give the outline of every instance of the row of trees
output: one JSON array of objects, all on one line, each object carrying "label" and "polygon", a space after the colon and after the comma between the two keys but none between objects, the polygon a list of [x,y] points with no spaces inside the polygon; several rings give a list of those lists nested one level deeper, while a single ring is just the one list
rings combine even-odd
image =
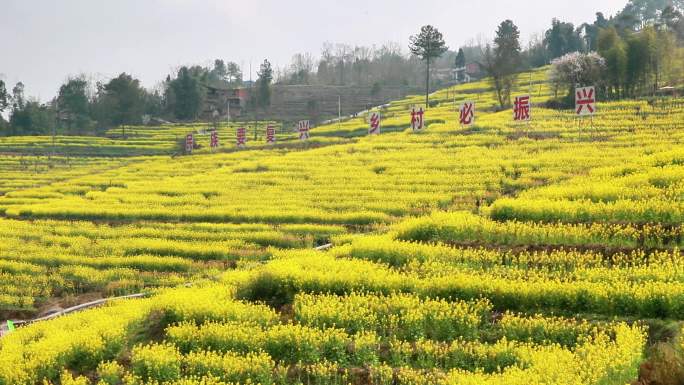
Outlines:
[{"label": "row of trees", "polygon": [[674,34],[669,30],[652,26],[648,26],[638,31],[632,32],[619,32],[614,26],[600,31],[598,41],[598,52],[606,61],[606,73],[602,80],[605,95],[612,98],[629,97],[654,93],[664,84],[670,84],[684,77],[684,55],[680,46],[684,40],[678,42]]},{"label": "row of trees", "polygon": [[[419,57],[409,54],[398,44],[388,43],[379,47],[353,46],[342,44],[324,43],[319,60],[309,53],[301,53],[294,55],[289,66],[275,69],[275,81],[280,84],[346,86],[401,86],[416,87],[423,84],[424,68]],[[433,68],[452,68],[456,53],[448,52],[437,60]]]},{"label": "row of trees", "polygon": [[684,5],[683,1],[639,0],[632,0],[617,17],[606,19],[599,14],[588,36],[588,43],[595,51],[587,53],[571,52],[552,61],[551,79],[557,93],[561,90],[560,101],[569,105],[572,101],[571,90],[577,85],[596,85],[601,98],[620,98],[655,94],[663,85],[674,86],[684,78],[684,17],[681,10]]},{"label": "row of trees", "polygon": [[611,99],[655,94],[664,83],[670,85],[684,78],[684,50],[678,46],[674,37],[666,31],[657,29],[653,26],[647,26],[637,33],[632,33],[621,36],[613,26],[600,31],[598,42],[598,52],[583,53],[577,52],[569,53],[553,61],[550,76],[557,97],[566,105],[573,103],[572,91],[576,85],[596,85],[600,97]]},{"label": "row of trees", "polygon": [[[607,97],[632,96],[654,91],[661,83],[683,78],[681,72],[681,45],[684,40],[684,0],[630,0],[623,10],[613,17],[607,18],[599,11],[594,21],[576,25],[553,18],[550,28],[541,35],[533,36],[526,47],[521,46],[519,28],[509,19],[499,24],[494,41],[471,43],[454,52],[448,50],[439,31],[431,26],[425,26],[421,33],[412,38],[424,40],[419,44],[412,40],[407,55],[396,45],[382,45],[381,49],[325,44],[318,63],[311,54],[296,54],[287,68],[277,70],[276,82],[287,84],[363,85],[382,84],[418,86],[427,80],[426,91],[444,81],[444,77],[433,76],[437,71],[461,68],[470,62],[478,65],[492,80],[500,106],[507,107],[510,103],[510,91],[517,73],[528,69],[545,65],[570,53],[588,53],[597,51],[606,59],[600,80],[612,79],[600,88]],[[427,52],[440,51],[435,55]]]},{"label": "row of trees", "polygon": [[[197,66],[182,66],[174,75],[170,75],[153,90],[148,90],[142,87],[140,81],[129,74],[123,73],[107,82],[93,82],[84,75],[70,77],[60,86],[57,97],[46,103],[42,103],[35,99],[26,97],[24,84],[19,82],[10,90],[0,79],[0,128],[5,135],[28,135],[49,134],[55,132],[71,134],[92,134],[112,126],[141,124],[145,115],[173,120],[188,121],[197,119],[204,110],[207,86],[222,87],[237,87],[243,83],[241,70],[234,62],[226,64],[221,60],[216,60],[212,68]],[[270,104],[271,86],[273,75],[270,63],[266,60],[261,66],[256,90],[250,103],[253,107],[264,107]],[[3,112],[9,112],[9,121],[5,121],[2,116]]]},{"label": "row of trees", "polygon": [[[19,133],[36,134],[42,132],[38,132],[38,127],[44,127],[51,128],[54,121],[54,111],[34,100],[27,100],[24,95],[24,85],[20,82],[15,85],[10,92],[5,85],[4,81],[0,80],[0,127],[4,130],[10,130],[9,133]],[[11,108],[10,122],[5,122],[1,114]]]},{"label": "row of trees", "polygon": [[[555,19],[545,33],[531,39],[527,47],[522,47],[519,28],[509,19],[498,25],[494,41],[468,44],[456,51],[449,51],[441,33],[432,26],[424,26],[418,34],[411,37],[407,54],[397,44],[387,44],[380,47],[353,47],[342,44],[325,44],[319,61],[309,54],[297,54],[286,69],[272,68],[267,59],[262,63],[255,89],[249,102],[252,110],[265,109],[270,105],[271,83],[373,86],[374,91],[383,85],[425,86],[426,98],[431,86],[453,81],[453,70],[475,63],[491,79],[501,108],[510,106],[511,90],[518,72],[554,62],[552,77],[557,90],[569,89],[577,83],[590,82],[597,85],[604,96],[615,98],[635,96],[654,92],[663,84],[671,84],[684,78],[684,0],[630,0],[621,13],[609,18],[598,12],[595,21],[578,26]],[[57,97],[46,103],[25,97],[24,84],[18,83],[10,90],[0,79],[0,129],[7,134],[37,134],[57,131],[71,133],[95,132],[99,129],[118,125],[139,124],[145,114],[169,120],[195,121],[204,110],[207,87],[236,87],[243,84],[243,75],[238,64],[217,59],[212,66],[182,66],[152,90],[147,90],[131,75],[124,73],[106,82],[93,82],[83,75],[69,78],[60,88]],[[586,68],[589,74],[576,75],[577,68]],[[9,115],[8,123],[2,118],[3,112]]]},{"label": "row of trees", "polygon": [[572,52],[590,52],[599,50],[599,37],[602,30],[614,28],[622,37],[651,26],[658,30],[668,30],[678,41],[684,41],[684,19],[681,14],[684,9],[684,0],[630,0],[623,10],[613,17],[607,18],[600,12],[596,13],[596,19],[592,22],[587,22],[577,26],[572,23],[562,21],[554,18],[549,29],[543,34],[532,38],[526,50],[527,61],[531,66],[536,67],[547,64],[552,60]]},{"label": "row of trees", "polygon": [[0,126],[8,135],[27,135],[51,133],[55,130],[73,134],[91,133],[96,127],[109,127],[118,125],[139,123],[143,114],[156,114],[161,108],[162,99],[158,92],[150,92],[142,87],[139,80],[123,72],[118,76],[105,83],[98,82],[93,84],[83,75],[68,78],[60,88],[57,97],[47,103],[41,103],[35,99],[26,97],[24,84],[19,82],[12,88],[11,93],[7,91],[4,82],[0,80],[0,113],[9,110],[9,122],[0,119]]},{"label": "row of trees", "polygon": [[510,92],[518,72],[525,69],[525,61],[540,65],[546,64],[549,59],[553,65],[550,78],[557,92],[562,91],[559,102],[570,103],[572,98],[572,89],[577,85],[595,85],[603,98],[620,98],[655,94],[663,84],[672,85],[684,79],[684,0],[631,0],[619,14],[607,20],[600,12],[592,24],[586,23],[576,29],[572,24],[553,19],[551,28],[544,34],[543,39],[533,40],[525,53],[520,46],[520,32],[512,21],[506,20],[499,25],[493,44],[486,44],[482,50],[481,64],[491,78],[501,108],[508,107],[510,103]]},{"label": "row of trees", "polygon": [[225,63],[222,59],[216,59],[212,68],[200,66],[182,66],[174,76],[168,75],[164,82],[158,87],[162,96],[161,110],[156,113],[170,119],[187,120],[194,120],[200,115],[204,108],[207,85],[221,88],[238,87],[243,85],[243,74],[239,66],[234,62]]},{"label": "row of trees", "polygon": [[[242,72],[236,64],[231,62],[226,66],[222,60],[216,59],[213,68],[198,66],[184,66],[179,69],[175,77],[169,75],[161,85],[159,109],[155,113],[160,116],[165,116],[171,119],[188,121],[197,119],[205,108],[206,91],[207,87],[224,88],[235,88],[243,85]],[[255,91],[251,94],[248,103],[252,110],[259,108],[264,109],[270,105],[271,95],[271,87],[273,80],[273,72],[270,62],[266,59],[260,66],[256,83]]]}]

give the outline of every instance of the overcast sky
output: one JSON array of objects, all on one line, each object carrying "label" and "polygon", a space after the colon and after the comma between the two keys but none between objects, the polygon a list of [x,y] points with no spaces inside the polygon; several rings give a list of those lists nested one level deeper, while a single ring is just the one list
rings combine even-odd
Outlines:
[{"label": "overcast sky", "polygon": [[277,66],[286,66],[294,53],[309,52],[318,56],[323,42],[369,45],[396,42],[405,47],[411,34],[415,34],[423,24],[432,24],[442,32],[448,45],[453,49],[479,35],[491,37],[498,23],[509,17],[520,27],[523,39],[547,29],[553,16],[576,24],[593,20],[597,10],[611,16],[624,7],[626,0],[575,0],[571,1],[545,0],[417,0],[411,1],[389,0],[240,0],[0,0],[0,77],[11,87],[19,80],[25,83],[27,95],[37,96],[44,101],[53,97],[68,74],[87,73],[97,79],[107,79],[126,71],[141,79],[145,87],[153,86],[175,68],[184,64],[209,64],[216,58],[238,62],[247,74],[250,61],[255,69],[265,57]]}]

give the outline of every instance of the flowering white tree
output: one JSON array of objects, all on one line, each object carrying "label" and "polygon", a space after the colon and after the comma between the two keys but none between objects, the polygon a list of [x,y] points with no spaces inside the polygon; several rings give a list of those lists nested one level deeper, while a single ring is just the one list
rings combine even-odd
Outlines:
[{"label": "flowering white tree", "polygon": [[601,89],[606,69],[606,60],[596,52],[585,53],[573,52],[553,60],[551,63],[551,68],[549,76],[551,83],[553,84],[555,96],[558,96],[558,89],[566,89],[572,94],[575,86],[596,86]]}]

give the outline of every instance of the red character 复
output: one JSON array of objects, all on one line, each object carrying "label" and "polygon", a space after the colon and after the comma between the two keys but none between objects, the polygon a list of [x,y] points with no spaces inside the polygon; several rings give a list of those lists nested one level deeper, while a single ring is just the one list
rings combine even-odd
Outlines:
[{"label": "red character \u590d", "polygon": [[188,134],[186,137],[186,144],[185,146],[186,152],[190,153],[193,151],[194,145],[194,139],[193,134]]},{"label": "red character \u590d", "polygon": [[243,127],[238,127],[237,130],[236,134],[237,144],[238,147],[242,147],[246,146],[246,129]]},{"label": "red character \u590d", "polygon": [[414,131],[421,130],[424,128],[424,115],[425,113],[422,107],[419,107],[416,111],[416,107],[414,106],[411,111],[411,126]]},{"label": "red character \u590d", "polygon": [[275,129],[274,127],[269,125],[266,129],[266,142],[269,144],[275,143],[276,139],[275,134]]},{"label": "red character \u590d", "polygon": [[211,131],[210,142],[210,144],[211,148],[215,148],[219,146],[219,140],[217,131],[215,129]]}]

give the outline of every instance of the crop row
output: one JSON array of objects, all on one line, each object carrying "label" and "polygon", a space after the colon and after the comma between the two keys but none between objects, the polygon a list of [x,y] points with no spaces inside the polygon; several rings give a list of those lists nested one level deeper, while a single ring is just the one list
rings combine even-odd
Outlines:
[{"label": "crop row", "polygon": [[590,250],[580,250],[571,248],[542,248],[537,250],[534,246],[528,248],[524,245],[510,248],[449,246],[440,242],[431,244],[398,240],[385,235],[361,237],[341,236],[335,238],[339,243],[349,242],[335,252],[356,258],[382,263],[397,268],[417,268],[434,265],[457,267],[461,266],[481,270],[504,268],[511,268],[535,271],[557,272],[564,274],[579,270],[601,268],[625,269],[630,267],[634,273],[639,270],[650,273],[653,277],[659,276],[676,280],[679,273],[684,267],[684,257],[679,249],[652,251],[637,249],[618,250],[608,253],[601,249],[601,244],[585,244]]},{"label": "crop row", "polygon": [[[629,224],[610,224],[594,222],[574,224],[552,223],[543,223],[512,221],[498,222],[465,212],[451,212],[449,213],[436,213],[432,215],[408,220],[396,226],[396,238],[409,241],[436,242],[465,245],[502,246],[531,246],[621,248],[666,248],[681,247],[684,243],[683,230],[681,226],[666,227],[659,223],[636,226]],[[497,200],[495,207],[501,204]]]},{"label": "crop row", "polygon": [[[241,297],[263,300],[276,304],[291,302],[297,293],[326,293],[345,294],[355,291],[368,291],[381,293],[402,292],[415,292],[422,296],[434,298],[468,299],[487,298],[493,305],[495,309],[532,312],[538,311],[570,314],[583,313],[660,318],[684,318],[684,283],[672,281],[666,278],[673,273],[664,271],[661,278],[649,271],[596,268],[579,271],[573,276],[566,278],[560,273],[532,273],[524,269],[501,268],[493,271],[476,269],[446,264],[428,264],[412,271],[400,272],[383,265],[360,260],[340,259],[325,255],[313,254],[309,256],[296,256],[274,260],[268,264],[254,281],[241,289]],[[225,279],[232,279],[229,273]],[[682,272],[675,272],[679,277]]]},{"label": "crop row", "polygon": [[[93,377],[105,383],[141,384],[145,383],[186,384],[250,383],[287,384],[308,380],[312,383],[342,383],[372,377],[379,383],[418,384],[436,383],[447,384],[462,381],[469,383],[519,383],[523,378],[545,381],[562,378],[562,383],[620,383],[634,374],[635,363],[640,359],[644,341],[643,329],[617,323],[595,328],[568,320],[507,314],[497,322],[507,333],[491,344],[460,339],[444,342],[421,338],[410,344],[394,335],[382,337],[369,330],[350,333],[342,329],[302,324],[281,323],[279,315],[267,307],[234,301],[229,285],[203,288],[169,290],[149,299],[122,302],[20,330],[0,340],[0,384],[30,384],[38,382],[69,384],[90,384]],[[452,315],[489,310],[483,302],[464,303],[423,300],[405,294],[386,298],[395,305],[382,309],[383,297],[355,294],[351,297],[303,296],[297,299],[302,315],[317,307],[340,306],[350,308],[363,302],[374,304],[378,316],[394,314],[405,323],[416,322],[413,314],[421,314],[427,321],[435,308],[451,309]],[[243,275],[242,285],[253,279]],[[141,342],[151,338],[157,339],[157,343]],[[432,327],[430,323],[422,325],[426,331]],[[488,323],[481,325],[484,329],[492,327]]]},{"label": "crop row", "polygon": [[[0,200],[0,212],[13,217],[135,221],[140,220],[175,221],[301,223],[311,222],[365,225],[380,222],[390,222],[399,216],[420,214],[436,209],[455,207],[473,209],[499,196],[514,194],[536,186],[556,183],[570,176],[585,172],[588,167],[603,167],[619,163],[634,163],[636,168],[649,158],[635,158],[632,150],[609,143],[562,143],[554,140],[541,150],[533,143],[523,141],[510,143],[494,138],[489,147],[482,139],[447,134],[437,129],[434,133],[413,137],[394,133],[399,142],[395,144],[370,140],[355,144],[347,144],[282,155],[270,151],[215,155],[208,159],[201,157],[169,163],[165,160],[151,160],[138,165],[121,167],[96,176],[82,177],[40,188],[9,193]],[[626,206],[629,221],[640,222],[647,220],[637,208],[649,202]],[[651,150],[659,154],[672,148],[661,141]],[[662,202],[660,211],[667,214],[672,202]],[[673,222],[677,214],[669,214]]]},{"label": "crop row", "polygon": [[304,225],[285,225],[278,227],[256,224],[243,225],[194,223],[189,224],[139,223],[127,225],[94,224],[89,222],[27,221],[0,219],[0,274],[3,278],[0,288],[0,314],[16,311],[33,312],[48,300],[86,293],[99,293],[103,295],[121,295],[162,286],[173,286],[185,283],[193,278],[200,278],[218,274],[219,269],[235,266],[238,260],[260,260],[269,258],[276,250],[272,247],[291,248],[309,248],[326,241],[332,234],[342,234],[346,229],[336,226]]}]

